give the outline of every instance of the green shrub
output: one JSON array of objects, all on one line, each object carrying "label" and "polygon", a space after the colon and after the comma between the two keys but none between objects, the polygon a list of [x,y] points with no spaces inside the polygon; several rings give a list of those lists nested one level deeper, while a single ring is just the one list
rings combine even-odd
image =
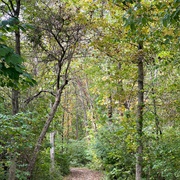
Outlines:
[{"label": "green shrub", "polygon": [[79,166],[83,166],[87,165],[90,161],[90,158],[88,152],[88,145],[86,141],[84,140],[70,140],[69,144],[68,145],[68,151],[70,159],[70,162],[71,166],[77,167]]},{"label": "green shrub", "polygon": [[35,169],[33,176],[33,180],[62,180],[62,177],[70,172],[69,165],[69,156],[66,154],[60,153],[56,153],[55,156],[55,165],[54,170],[50,170],[51,168],[51,164],[49,152],[50,149],[48,147],[46,150],[42,151],[38,158]]},{"label": "green shrub", "polygon": [[56,165],[60,172],[62,176],[68,175],[70,171],[70,161],[69,154],[61,153],[56,153],[55,157]]},{"label": "green shrub", "polygon": [[107,175],[109,179],[114,180],[112,179],[125,180],[123,179],[132,180],[135,174],[134,170],[135,164],[134,165],[135,160],[134,151],[134,147],[129,145],[129,140],[130,142],[132,138],[130,134],[128,134],[125,128],[116,124],[108,126],[105,126],[100,129],[96,138],[95,144],[95,148],[97,156],[100,159],[105,171],[107,172]]},{"label": "green shrub", "polygon": [[145,176],[152,180],[160,179],[167,180],[176,180],[180,179],[180,170],[179,172],[180,166],[180,138],[180,133],[179,128],[175,128],[167,127],[163,132],[162,136],[157,140],[158,139],[152,139],[146,142],[147,143],[148,143],[144,150],[145,156],[144,168]]}]

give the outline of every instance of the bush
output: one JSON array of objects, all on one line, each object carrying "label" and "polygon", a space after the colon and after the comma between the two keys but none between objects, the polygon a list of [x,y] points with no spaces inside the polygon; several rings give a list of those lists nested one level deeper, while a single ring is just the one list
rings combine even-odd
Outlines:
[{"label": "bush", "polygon": [[57,152],[55,156],[56,165],[58,168],[62,176],[68,175],[70,171],[70,161],[69,154],[65,154],[61,153],[57,154]]},{"label": "bush", "polygon": [[97,158],[101,159],[101,162],[104,168],[104,169],[107,173],[108,178],[112,180],[115,179],[122,180],[126,179],[128,180],[132,180],[134,176],[135,172],[134,171],[135,163],[134,165],[135,159],[134,152],[135,146],[134,148],[132,144],[133,144],[131,135],[127,133],[126,129],[122,126],[116,124],[109,126],[109,125],[104,127],[100,129],[96,138],[95,144],[95,148],[97,156]]},{"label": "bush", "polygon": [[83,166],[87,165],[90,161],[90,156],[88,154],[88,145],[86,141],[84,140],[70,140],[69,144],[68,145],[68,152],[69,154],[71,167],[72,166],[76,167]]},{"label": "bush", "polygon": [[51,166],[49,151],[49,148],[47,148],[47,149],[41,152],[41,154],[40,154],[36,164],[35,171],[33,177],[34,177],[33,180],[60,180],[64,179],[62,177],[68,174],[69,174],[70,170],[69,167],[70,163],[69,162],[69,158],[67,154],[61,153],[56,153],[55,156],[55,165],[54,170],[50,172]]},{"label": "bush", "polygon": [[180,179],[180,170],[179,172],[180,166],[180,147],[179,149],[180,143],[180,133],[179,128],[175,128],[167,127],[167,129],[163,131],[162,135],[158,140],[152,139],[147,142],[148,143],[144,150],[145,152],[145,162],[144,166],[145,176],[152,180],[160,179],[167,180],[175,180]]}]

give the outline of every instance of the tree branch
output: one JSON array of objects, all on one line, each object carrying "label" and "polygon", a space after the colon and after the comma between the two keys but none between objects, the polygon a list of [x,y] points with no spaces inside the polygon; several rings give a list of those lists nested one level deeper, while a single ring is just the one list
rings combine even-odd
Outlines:
[{"label": "tree branch", "polygon": [[1,1],[6,5],[10,12],[10,15],[7,11],[6,13],[12,17],[14,17],[12,10],[8,3],[7,3],[3,0]]},{"label": "tree branch", "polygon": [[56,95],[52,92],[47,90],[43,90],[39,92],[38,93],[31,97],[30,97],[24,101],[25,105],[29,104],[30,102],[36,98],[42,93],[44,92],[45,93],[49,93],[54,96]]},{"label": "tree branch", "polygon": [[10,5],[12,10],[15,16],[15,11],[14,6],[12,0],[9,0]]},{"label": "tree branch", "polygon": [[61,48],[63,53],[61,54],[64,55],[65,55],[66,52],[63,46],[59,40],[57,36],[58,35],[55,35],[51,30],[50,34],[51,33],[58,44],[60,48]]}]

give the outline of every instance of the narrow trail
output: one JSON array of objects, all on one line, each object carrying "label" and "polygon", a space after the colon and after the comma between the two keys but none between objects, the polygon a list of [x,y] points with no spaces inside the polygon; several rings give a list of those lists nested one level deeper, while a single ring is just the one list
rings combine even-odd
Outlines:
[{"label": "narrow trail", "polygon": [[85,168],[71,168],[70,171],[70,175],[64,178],[66,179],[63,180],[103,180],[103,174],[100,172],[92,170]]}]

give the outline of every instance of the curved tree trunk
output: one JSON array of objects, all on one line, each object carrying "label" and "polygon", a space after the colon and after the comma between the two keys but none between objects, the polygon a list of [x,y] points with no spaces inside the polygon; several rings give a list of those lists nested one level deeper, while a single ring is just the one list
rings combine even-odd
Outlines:
[{"label": "curved tree trunk", "polygon": [[53,105],[50,113],[49,114],[48,119],[46,121],[37,142],[35,147],[34,150],[33,155],[31,159],[30,163],[28,167],[28,172],[30,173],[30,177],[29,175],[28,179],[32,179],[32,175],[36,160],[41,147],[41,145],[49,127],[54,117],[58,107],[59,106],[61,97],[62,91],[64,88],[64,87],[67,83],[67,80],[64,85],[64,86],[57,90],[57,92],[54,104]]},{"label": "curved tree trunk", "polygon": [[[138,101],[137,118],[137,124],[136,122],[137,130],[137,142],[136,159],[136,180],[141,180],[142,178],[142,172],[143,154],[143,144],[142,140],[143,130],[143,116],[144,98],[144,78],[143,61],[143,56],[140,55],[138,61]],[[144,44],[140,43],[138,49],[139,51],[143,49],[143,45]]]}]

